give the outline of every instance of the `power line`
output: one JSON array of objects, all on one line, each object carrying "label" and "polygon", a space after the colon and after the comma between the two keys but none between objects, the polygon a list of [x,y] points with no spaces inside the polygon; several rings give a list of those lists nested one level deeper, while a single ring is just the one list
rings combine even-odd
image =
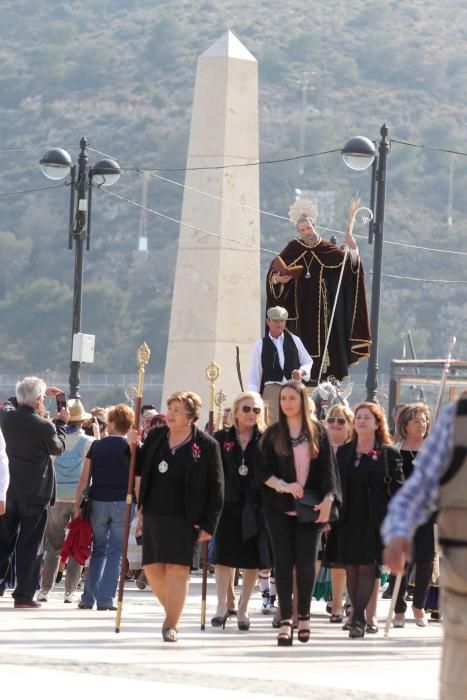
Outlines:
[{"label": "power line", "polygon": [[439,147],[433,147],[421,144],[417,144],[406,141],[398,140],[391,138],[391,143],[395,143],[406,146],[435,152],[440,152],[450,154],[463,156],[467,156],[467,153],[465,152],[454,150],[446,149]]},{"label": "power line", "polygon": [[30,193],[47,190],[56,189],[64,187],[69,186],[70,183],[60,183],[62,184],[49,186],[38,188],[23,190],[19,191],[15,191],[0,193],[0,197],[3,197],[15,195]]},{"label": "power line", "polygon": [[[247,163],[240,163],[228,165],[206,166],[175,168],[170,167],[144,168],[133,166],[121,168],[124,170],[144,170],[150,172],[182,172],[195,171],[218,170],[256,166],[288,162],[340,152],[342,148],[335,148],[328,150],[314,153],[304,154],[284,158],[265,160],[260,160]],[[87,149],[107,157],[114,157],[92,148]]]},{"label": "power line", "polygon": [[[240,245],[252,248],[261,252],[271,253],[276,256],[279,254],[278,251],[271,250],[254,244],[238,240],[233,238],[222,236],[197,226],[192,225],[169,216],[155,210],[149,207],[146,207],[139,203],[126,197],[117,194],[109,190],[105,190],[98,188],[101,192],[114,197],[162,218],[186,227],[198,232],[204,233],[212,237],[239,244]],[[431,283],[467,284],[467,281],[457,280],[436,280],[406,276],[401,276],[383,273],[383,277]],[[368,276],[374,273],[369,271]]]},{"label": "power line", "polygon": [[[253,207],[242,203],[229,200],[217,195],[184,184],[157,174],[153,172],[155,169],[150,170],[134,166],[127,169],[138,173],[142,173],[161,180],[187,190],[236,206],[267,216],[270,216],[281,220],[289,222],[289,218],[279,215],[275,213]],[[438,249],[412,244],[394,241],[384,240],[384,244],[392,245],[431,252],[454,255],[467,256],[467,252],[447,250],[448,249]],[[315,226],[320,230],[345,235],[345,231],[318,225]],[[92,151],[109,158],[115,159],[115,156],[110,155],[94,149],[90,148]],[[367,239],[366,236],[354,234],[355,238]]]},{"label": "power line", "polygon": [[[463,284],[467,284],[467,281],[463,280],[455,280],[433,279],[420,278],[409,276],[394,275],[387,273],[382,273],[382,277],[413,281],[425,283],[432,283]],[[373,271],[365,273],[368,275],[373,275]]]}]

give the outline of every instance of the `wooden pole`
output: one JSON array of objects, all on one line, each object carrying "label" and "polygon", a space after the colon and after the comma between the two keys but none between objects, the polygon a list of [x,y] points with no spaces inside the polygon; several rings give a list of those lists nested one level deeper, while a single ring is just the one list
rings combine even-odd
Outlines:
[{"label": "wooden pole", "polygon": [[[122,554],[118,592],[115,632],[119,634],[122,613],[128,546],[128,541],[131,524],[131,519],[137,450],[137,445],[131,445],[131,453],[126,504],[124,527],[124,535],[122,549]],[[150,357],[150,350],[147,344],[143,343],[138,349],[137,354],[137,359],[139,367],[138,376],[138,384],[135,405],[135,428],[139,429],[143,391],[145,366],[148,362]]]},{"label": "wooden pole", "polygon": [[[218,378],[220,373],[220,367],[214,362],[212,362],[206,369],[206,376],[210,384],[209,416],[208,425],[208,432],[211,436],[214,432],[214,417],[215,395],[215,382]],[[202,556],[203,560],[202,577],[201,602],[201,631],[205,631],[206,613],[207,587],[208,563],[208,540],[202,543]]]}]

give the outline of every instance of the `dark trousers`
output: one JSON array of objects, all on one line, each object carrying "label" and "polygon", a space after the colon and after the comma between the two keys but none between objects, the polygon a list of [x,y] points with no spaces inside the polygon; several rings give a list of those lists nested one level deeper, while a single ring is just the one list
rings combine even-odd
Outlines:
[{"label": "dark trousers", "polygon": [[266,525],[270,536],[273,553],[276,584],[282,619],[291,619],[292,613],[293,571],[296,570],[297,594],[297,608],[299,616],[307,616],[310,611],[311,600],[315,578],[315,565],[322,528],[314,524],[303,524],[298,522],[297,518],[271,509],[265,512]]},{"label": "dark trousers", "polygon": [[5,513],[0,519],[0,571],[4,569],[14,553],[16,558],[16,587],[12,595],[16,602],[21,603],[31,602],[36,591],[39,578],[39,574],[41,545],[47,521],[47,508],[43,505],[27,503],[14,499],[7,499]]}]

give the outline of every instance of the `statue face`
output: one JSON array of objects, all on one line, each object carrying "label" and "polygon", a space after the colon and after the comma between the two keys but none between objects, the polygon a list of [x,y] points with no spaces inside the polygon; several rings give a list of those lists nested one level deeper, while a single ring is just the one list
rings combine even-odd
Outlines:
[{"label": "statue face", "polygon": [[297,224],[297,228],[298,232],[301,237],[308,237],[316,235],[316,232],[312,223],[310,219]]}]

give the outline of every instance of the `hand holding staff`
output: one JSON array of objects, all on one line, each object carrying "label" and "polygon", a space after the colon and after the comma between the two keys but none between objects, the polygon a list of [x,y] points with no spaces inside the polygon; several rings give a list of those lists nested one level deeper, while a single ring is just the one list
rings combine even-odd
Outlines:
[{"label": "hand holding staff", "polygon": [[[115,632],[119,634],[122,611],[128,547],[128,540],[131,523],[131,514],[133,499],[133,495],[135,471],[137,452],[137,445],[132,444],[127,494],[126,501],[126,507],[124,527],[124,534],[122,550],[122,555],[118,593],[117,607],[115,627]],[[149,362],[150,354],[150,350],[147,344],[143,343],[138,349],[136,357],[139,366],[138,375],[138,383],[135,406],[135,428],[139,430],[144,379],[145,365]]]}]

